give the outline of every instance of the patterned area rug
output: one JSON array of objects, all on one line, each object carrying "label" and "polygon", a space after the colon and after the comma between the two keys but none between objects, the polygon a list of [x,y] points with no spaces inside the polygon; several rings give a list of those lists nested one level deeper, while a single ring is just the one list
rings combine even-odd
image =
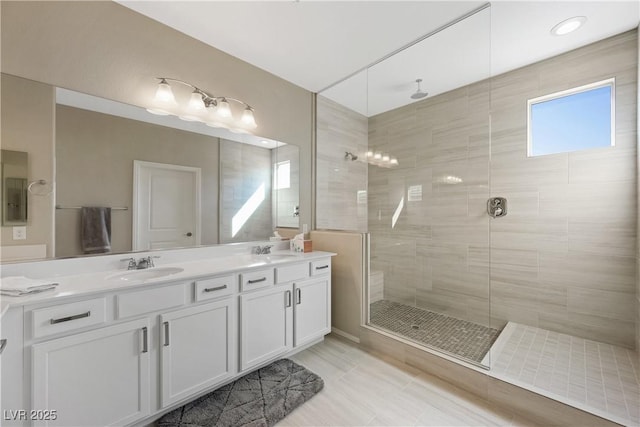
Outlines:
[{"label": "patterned area rug", "polygon": [[163,416],[156,424],[161,427],[178,426],[182,427],[237,426],[272,426],[322,389],[324,385],[323,381],[319,376],[288,359],[282,359],[242,377]]}]

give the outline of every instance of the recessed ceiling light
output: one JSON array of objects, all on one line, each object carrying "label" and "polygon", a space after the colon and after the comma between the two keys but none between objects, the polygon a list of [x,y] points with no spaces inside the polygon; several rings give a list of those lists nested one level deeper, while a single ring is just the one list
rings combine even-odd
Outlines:
[{"label": "recessed ceiling light", "polygon": [[262,140],[261,143],[264,144],[270,144],[270,142],[266,140]]},{"label": "recessed ceiling light", "polygon": [[588,19],[584,16],[576,16],[563,21],[554,26],[551,30],[551,34],[560,36],[565,35],[574,31],[581,27]]}]

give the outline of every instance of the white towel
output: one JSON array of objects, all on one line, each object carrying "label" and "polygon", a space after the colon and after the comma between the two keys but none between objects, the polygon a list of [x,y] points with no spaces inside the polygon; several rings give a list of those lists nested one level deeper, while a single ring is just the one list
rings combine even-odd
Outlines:
[{"label": "white towel", "polygon": [[22,276],[11,276],[0,279],[0,294],[12,296],[16,296],[27,295],[42,292],[47,290],[54,289],[59,285],[55,282],[33,279]]}]

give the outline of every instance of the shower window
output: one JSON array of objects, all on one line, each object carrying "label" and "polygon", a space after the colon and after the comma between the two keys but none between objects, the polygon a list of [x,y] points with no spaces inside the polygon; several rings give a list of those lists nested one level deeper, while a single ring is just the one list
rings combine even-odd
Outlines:
[{"label": "shower window", "polygon": [[284,161],[275,164],[275,174],[274,172],[275,181],[274,186],[276,190],[286,189],[290,189],[290,161]]},{"label": "shower window", "polygon": [[614,79],[611,79],[528,100],[528,157],[569,152],[594,148],[614,146],[614,109],[615,83]]}]

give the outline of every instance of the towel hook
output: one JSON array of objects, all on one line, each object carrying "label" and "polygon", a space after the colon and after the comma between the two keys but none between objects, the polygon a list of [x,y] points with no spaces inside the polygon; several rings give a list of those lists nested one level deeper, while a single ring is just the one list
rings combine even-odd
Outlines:
[{"label": "towel hook", "polygon": [[[47,181],[43,179],[41,179],[30,182],[27,188],[28,192],[34,195],[41,196],[47,196],[52,193],[53,189],[52,187],[48,185]],[[44,191],[40,190],[33,190],[35,185],[42,186],[37,188],[45,189]]]}]

